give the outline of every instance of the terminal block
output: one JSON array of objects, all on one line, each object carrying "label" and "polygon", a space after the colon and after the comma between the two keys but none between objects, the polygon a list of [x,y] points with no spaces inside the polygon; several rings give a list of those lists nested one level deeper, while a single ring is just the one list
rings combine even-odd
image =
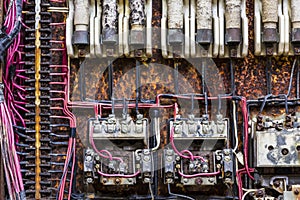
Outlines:
[{"label": "terminal block", "polygon": [[197,140],[201,139],[222,140],[226,140],[228,136],[228,119],[223,117],[222,115],[218,115],[216,121],[210,121],[206,115],[205,115],[201,118],[197,118],[196,119],[194,115],[189,115],[188,118],[176,119],[176,121],[170,121],[170,127],[174,127],[174,139],[193,139]]},{"label": "terminal block", "polygon": [[294,116],[289,115],[274,119],[269,116],[265,116],[259,115],[256,122],[253,122],[253,131],[255,146],[254,150],[255,154],[255,163],[256,167],[299,167],[300,165],[299,155],[300,147],[300,135],[298,130],[299,126],[299,112]]},{"label": "terminal block", "polygon": [[[205,151],[200,153],[204,157],[192,159],[187,159],[183,158],[171,149],[164,149],[163,155],[163,160],[164,184],[173,184],[180,183],[186,186],[212,186],[216,184],[220,177],[219,175],[205,176],[199,175],[202,173],[212,173],[221,168],[221,163],[217,164],[215,161],[214,153]],[[197,151],[193,151],[193,153],[197,153]]]},{"label": "terminal block", "polygon": [[128,114],[124,117],[120,118],[116,118],[116,116],[112,114],[107,118],[93,119],[89,120],[90,132],[91,130],[94,140],[102,140],[106,139],[119,140],[139,140],[146,141],[146,140],[148,133],[148,120],[141,115],[138,115],[136,120],[134,121]]}]

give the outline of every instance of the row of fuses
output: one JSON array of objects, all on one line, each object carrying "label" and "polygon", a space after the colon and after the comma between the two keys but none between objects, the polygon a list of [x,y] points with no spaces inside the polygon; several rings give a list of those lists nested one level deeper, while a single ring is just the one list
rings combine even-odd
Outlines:
[{"label": "row of fuses", "polygon": [[[152,28],[152,0],[69,0],[69,13],[67,19],[66,45],[69,57],[119,57],[124,55],[128,57],[152,57],[152,48],[160,48],[164,58],[171,58],[182,57],[186,58],[209,57],[244,57],[248,55],[249,34],[246,7],[246,0],[162,0],[162,9],[161,28]],[[300,51],[300,6],[300,0],[254,0],[254,27],[255,55],[298,55]],[[154,34],[161,37],[160,46],[154,45],[153,38]]]}]

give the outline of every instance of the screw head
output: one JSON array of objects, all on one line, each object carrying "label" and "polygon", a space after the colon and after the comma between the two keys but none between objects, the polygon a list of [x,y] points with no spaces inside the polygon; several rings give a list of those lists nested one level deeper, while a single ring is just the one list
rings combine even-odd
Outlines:
[{"label": "screw head", "polygon": [[173,151],[169,149],[168,149],[166,153],[168,155],[172,155],[173,153]]},{"label": "screw head", "polygon": [[107,179],[105,178],[103,178],[102,181],[103,183],[107,183]]},{"label": "screw head", "polygon": [[227,162],[228,162],[232,159],[228,156],[225,156],[224,160]]},{"label": "screw head", "polygon": [[273,183],[274,187],[279,187],[280,186],[280,182],[278,180]]},{"label": "screw head", "polygon": [[121,182],[122,181],[118,178],[115,179],[115,184],[120,184]]},{"label": "screw head", "polygon": [[86,161],[90,162],[92,159],[92,157],[91,156],[87,156],[86,159]]},{"label": "screw head", "polygon": [[150,156],[144,156],[143,160],[146,162],[149,162],[150,160]]},{"label": "screw head", "polygon": [[167,159],[165,159],[169,162],[173,161],[172,160],[172,156],[167,156]]},{"label": "screw head", "polygon": [[210,178],[207,180],[211,183],[212,183],[216,180],[214,178]]},{"label": "screw head", "polygon": [[201,185],[203,182],[204,181],[200,178],[196,178],[195,181],[196,186],[197,185]]},{"label": "screw head", "polygon": [[93,181],[93,179],[92,178],[88,178],[86,179],[87,183],[92,183]]},{"label": "screw head", "polygon": [[184,183],[188,183],[188,179],[184,178],[183,181]]}]

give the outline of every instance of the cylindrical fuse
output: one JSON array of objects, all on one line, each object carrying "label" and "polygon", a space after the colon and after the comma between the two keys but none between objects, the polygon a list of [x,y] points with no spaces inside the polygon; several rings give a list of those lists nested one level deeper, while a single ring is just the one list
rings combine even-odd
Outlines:
[{"label": "cylindrical fuse", "polygon": [[103,26],[102,37],[103,41],[111,41],[115,39],[115,35],[117,34],[118,30],[118,4],[117,0],[103,0],[102,6],[103,4],[102,21],[102,28]]},{"label": "cylindrical fuse", "polygon": [[292,42],[300,42],[300,0],[291,0],[291,15],[292,29]]},{"label": "cylindrical fuse", "polygon": [[212,29],[212,0],[197,0],[196,14],[197,24],[197,29]]},{"label": "cylindrical fuse", "polygon": [[169,0],[167,1],[168,9],[167,17],[168,19],[168,28],[171,29],[183,29],[183,0]]},{"label": "cylindrical fuse", "polygon": [[168,23],[168,40],[169,44],[177,45],[178,44],[182,44],[183,42],[183,20],[184,22],[183,15],[183,0],[167,0],[167,5],[168,11],[167,15]]},{"label": "cylindrical fuse", "polygon": [[226,8],[225,15],[226,25],[226,29],[227,43],[239,43],[241,39],[241,0],[226,0]]},{"label": "cylindrical fuse", "polygon": [[[145,28],[146,21],[145,4],[145,0],[130,0],[130,23],[131,27],[130,40],[130,44],[134,46],[139,46],[139,48],[143,48],[146,42],[144,27]],[[143,54],[141,50],[136,50],[135,52],[135,56],[139,57]]]},{"label": "cylindrical fuse", "polygon": [[212,0],[197,0],[196,12],[196,16],[197,34],[196,41],[200,44],[204,44],[202,45],[208,44],[212,42]]},{"label": "cylindrical fuse", "polygon": [[146,20],[145,7],[145,0],[130,0],[130,17],[131,29],[136,30],[143,29],[143,28],[145,25]]},{"label": "cylindrical fuse", "polygon": [[278,13],[278,0],[262,0],[262,20],[264,29],[263,34],[263,41],[268,43],[273,43],[277,42],[277,33]]},{"label": "cylindrical fuse", "polygon": [[74,21],[75,30],[73,36],[73,44],[76,45],[88,45],[89,43],[89,35],[88,31],[89,27],[89,1],[87,0],[75,0],[75,4]]}]

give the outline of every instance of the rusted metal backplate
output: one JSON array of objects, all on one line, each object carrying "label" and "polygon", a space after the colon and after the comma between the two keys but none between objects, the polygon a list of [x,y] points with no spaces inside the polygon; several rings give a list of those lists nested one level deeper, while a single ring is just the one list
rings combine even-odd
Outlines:
[{"label": "rusted metal backplate", "polygon": [[[266,67],[269,61],[268,57],[258,57],[254,56],[254,8],[253,1],[247,0],[247,15],[249,19],[249,53],[247,57],[242,59],[234,59],[235,71],[235,78],[236,94],[251,99],[256,99],[267,94],[266,75]],[[85,84],[85,98],[88,100],[100,100],[109,99],[108,88],[108,71],[107,69],[109,60],[101,59],[87,59],[84,61],[80,60],[72,60],[71,69],[71,89],[70,93],[72,101],[80,101],[82,97],[80,78]],[[142,99],[154,99],[157,94],[166,93],[174,93],[174,60],[165,59],[161,56],[160,43],[160,34],[157,32],[153,32],[153,57],[141,65],[141,86],[140,91]],[[113,61],[114,70],[113,77],[114,75],[115,98],[135,98],[135,70],[136,62],[134,59],[120,58]],[[221,93],[229,93],[231,88],[230,79],[230,74],[229,59],[223,59],[215,58],[213,63],[206,65],[206,82],[210,84],[209,96],[215,96]],[[188,59],[178,59],[178,65],[179,73],[183,81],[179,82],[180,93],[202,93],[201,60],[192,61]],[[287,92],[293,57],[274,57],[271,59],[272,83],[272,93],[275,95]],[[73,111],[77,117],[77,124],[78,138],[77,151],[79,167],[78,169],[77,184],[78,189],[83,190],[82,181],[82,152],[87,144],[87,119],[94,116],[93,109],[80,109],[74,108]],[[172,110],[166,109],[161,109],[162,117],[161,131],[163,143],[166,144],[167,138],[167,120],[172,114]],[[152,23],[153,27],[160,27],[161,12],[162,6],[160,0],[153,0],[153,19]],[[292,85],[291,98],[295,96],[296,75],[294,76]],[[190,103],[187,101],[181,103],[188,105],[182,109],[182,114],[186,114],[189,110]],[[272,108],[267,111],[280,114],[284,108]],[[224,190],[216,191],[206,191],[207,193],[222,194]],[[145,116],[149,116],[149,110],[142,111]],[[203,100],[198,107],[203,112]],[[84,66],[85,71],[80,75],[80,68]],[[165,186],[160,192],[166,192]],[[186,87],[187,84],[192,87]]]}]

